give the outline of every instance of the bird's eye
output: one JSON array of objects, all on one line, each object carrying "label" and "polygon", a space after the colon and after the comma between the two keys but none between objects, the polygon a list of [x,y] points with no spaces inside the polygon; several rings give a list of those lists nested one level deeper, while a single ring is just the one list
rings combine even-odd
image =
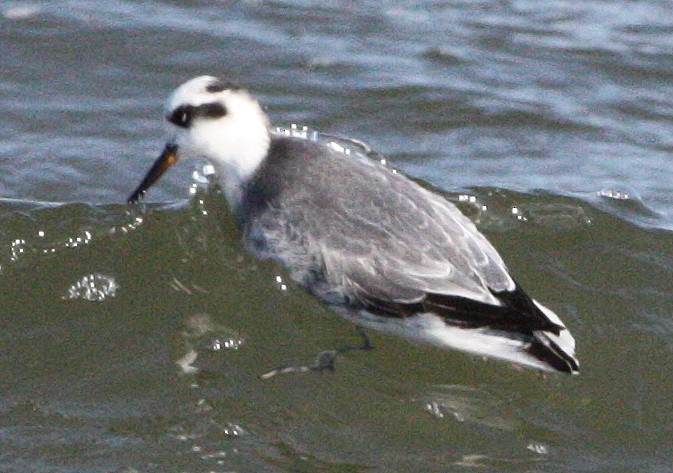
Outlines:
[{"label": "bird's eye", "polygon": [[194,114],[194,107],[187,105],[185,106],[181,106],[174,110],[168,118],[168,121],[179,127],[184,128],[188,128],[191,124]]}]

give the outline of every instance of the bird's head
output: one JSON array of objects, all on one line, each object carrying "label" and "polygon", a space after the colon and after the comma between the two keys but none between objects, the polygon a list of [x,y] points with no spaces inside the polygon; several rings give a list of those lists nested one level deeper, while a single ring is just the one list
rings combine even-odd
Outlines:
[{"label": "bird's head", "polygon": [[169,167],[180,159],[205,158],[214,165],[230,205],[234,205],[241,185],[249,179],[267,155],[270,145],[269,120],[261,105],[246,91],[233,83],[223,81],[211,76],[201,76],[190,80],[176,89],[168,100],[165,111],[166,120],[173,126],[174,132],[162,152],[138,187],[128,199],[129,203],[138,201]]}]

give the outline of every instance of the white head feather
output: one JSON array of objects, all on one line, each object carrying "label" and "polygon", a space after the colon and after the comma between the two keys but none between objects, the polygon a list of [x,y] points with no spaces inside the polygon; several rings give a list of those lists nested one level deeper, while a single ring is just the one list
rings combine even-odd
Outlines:
[{"label": "white head feather", "polygon": [[240,188],[254,173],[262,163],[268,152],[270,144],[269,119],[259,103],[243,89],[233,85],[224,84],[213,76],[201,76],[190,80],[176,89],[167,102],[166,115],[170,122],[176,111],[194,109],[206,104],[220,104],[226,112],[223,116],[216,117],[195,115],[186,126],[179,126],[172,141],[177,147],[177,153],[180,158],[204,158],[210,161],[216,169],[230,206],[234,207],[240,202]]}]

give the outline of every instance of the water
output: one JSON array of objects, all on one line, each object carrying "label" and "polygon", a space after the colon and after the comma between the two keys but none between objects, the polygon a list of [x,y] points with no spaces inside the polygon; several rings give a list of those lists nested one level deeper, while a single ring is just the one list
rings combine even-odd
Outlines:
[{"label": "water", "polygon": [[[673,189],[671,151],[673,147],[673,17],[667,2],[473,2],[293,2],[0,2],[0,320],[0,470],[9,472],[318,471],[673,472],[673,386],[668,368],[673,365]],[[276,125],[298,124],[367,141],[399,169],[434,186],[459,205],[491,239],[526,290],[559,313],[577,339],[582,371],[579,377],[549,376],[373,334],[375,350],[339,358],[336,373],[287,375],[261,381],[257,376],[283,362],[311,363],[318,352],[358,340],[354,329],[295,287],[275,265],[255,261],[240,249],[237,232],[219,192],[191,174],[195,163],[180,163],[149,193],[145,204],[131,208],[123,203],[161,149],[167,134],[161,118],[164,99],[179,83],[203,73],[236,79],[262,99]]]}]

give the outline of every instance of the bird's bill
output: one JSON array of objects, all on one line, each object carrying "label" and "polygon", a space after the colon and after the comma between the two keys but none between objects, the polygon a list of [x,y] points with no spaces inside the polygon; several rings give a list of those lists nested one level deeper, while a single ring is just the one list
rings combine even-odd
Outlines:
[{"label": "bird's bill", "polygon": [[136,203],[144,194],[166,171],[169,168],[178,161],[178,156],[177,152],[178,148],[176,144],[168,143],[158,158],[154,163],[140,184],[127,200],[128,203]]}]

